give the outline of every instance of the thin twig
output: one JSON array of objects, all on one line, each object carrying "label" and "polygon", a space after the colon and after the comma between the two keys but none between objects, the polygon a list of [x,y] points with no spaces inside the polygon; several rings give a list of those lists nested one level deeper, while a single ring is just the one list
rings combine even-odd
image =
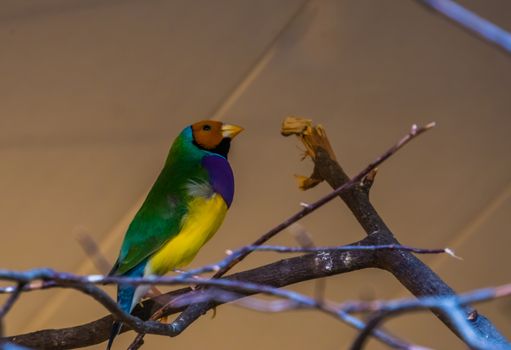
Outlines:
[{"label": "thin twig", "polygon": [[[349,181],[333,191],[316,201],[306,205],[299,211],[264,234],[258,239],[252,243],[252,246],[262,245],[277,234],[287,228],[294,223],[318,209],[332,200],[344,191],[352,186],[357,184],[371,172],[394,154],[405,145],[416,137],[435,126],[435,122],[431,122],[424,126],[419,127],[414,124],[406,135],[394,145],[373,161],[354,177]],[[247,251],[240,254],[227,265],[216,272],[213,278],[218,278],[222,276],[238,263],[242,261],[252,251]]]},{"label": "thin twig", "polygon": [[14,304],[16,302],[23,291],[23,286],[24,288],[25,283],[21,282],[19,282],[17,286],[14,289],[12,293],[8,298],[4,304],[0,309],[0,322],[10,310]]},{"label": "thin twig", "polygon": [[[249,270],[236,273],[225,277],[234,280],[250,281],[256,283],[268,285],[278,288],[297,283],[323,277],[331,276],[376,266],[375,253],[370,251],[346,252],[334,252],[329,253],[330,259],[323,259],[321,253],[303,255],[284,259]],[[110,315],[85,324],[67,328],[42,330],[30,333],[13,336],[8,339],[25,346],[36,348],[50,348],[67,349],[96,344],[108,339],[110,327],[114,318]],[[142,319],[146,320],[159,309],[177,296],[190,292],[189,287],[176,290],[143,302],[143,307],[136,307],[132,314]],[[367,237],[357,243],[361,245],[370,245],[375,243],[375,237]],[[183,310],[178,308],[166,308],[163,316],[174,314]],[[121,332],[129,329],[125,327]]]},{"label": "thin twig", "polygon": [[[365,328],[359,333],[351,347],[351,350],[360,350],[373,330],[380,326],[383,321],[393,316],[414,310],[435,309],[441,309],[446,316],[450,318],[464,341],[473,349],[486,349],[489,344],[481,342],[470,323],[464,312],[462,312],[461,306],[467,305],[511,295],[511,284],[507,284],[498,287],[475,290],[455,296],[448,295],[439,297],[439,296],[424,297],[416,299],[400,299],[386,302],[382,301],[346,303],[341,304],[340,308],[347,312],[355,312],[372,311],[374,312],[366,324]],[[504,344],[494,344],[491,349],[505,349],[509,350],[511,346]]]},{"label": "thin twig", "polygon": [[93,238],[84,230],[80,230],[76,235],[76,239],[83,250],[93,263],[95,267],[100,273],[104,274],[108,274],[112,266],[109,262],[101,252],[98,246]]},{"label": "thin twig", "polygon": [[[24,285],[22,292],[28,292],[32,291],[48,289],[58,287],[58,285],[53,281],[33,281],[35,282],[28,283]],[[0,294],[11,294],[15,291],[16,287],[17,286],[3,286],[5,287],[0,287]]]},{"label": "thin twig", "polygon": [[[62,286],[80,291],[92,297],[102,305],[118,319],[139,333],[145,333],[175,336],[175,330],[172,324],[164,324],[150,320],[144,321],[123,311],[104,291],[94,285],[97,284],[109,284],[156,285],[193,284],[220,287],[240,291],[246,293],[260,293],[292,300],[301,307],[319,310],[336,317],[352,326],[357,326],[348,320],[344,316],[311,298],[296,292],[253,283],[233,280],[184,277],[185,276],[149,278],[135,278],[115,276],[104,276],[95,275],[83,276],[59,272],[48,269],[39,269],[23,272],[0,270],[0,279],[21,281],[19,283],[25,283],[33,279],[54,280]],[[383,338],[381,332],[373,334],[382,341],[394,341],[389,345],[404,344],[404,342],[395,340],[396,338],[387,334]]]},{"label": "thin twig", "polygon": [[247,246],[241,250],[284,253],[308,253],[317,252],[340,251],[364,251],[387,250],[400,250],[413,252],[419,254],[437,254],[446,253],[454,257],[459,259],[459,257],[455,255],[452,250],[448,248],[434,249],[429,249],[417,248],[403,245],[393,244],[386,245],[362,246],[355,245],[337,246],[309,247],[299,247],[277,246],[270,245],[252,246]]},{"label": "thin twig", "polygon": [[[427,249],[395,244],[387,244],[385,245],[351,245],[335,246],[313,247],[294,247],[271,245],[251,245],[245,246],[233,252],[229,251],[228,256],[222,260],[216,263],[203,266],[192,270],[184,271],[177,275],[171,276],[152,277],[148,279],[144,279],[133,284],[148,284],[152,285],[163,284],[167,285],[178,284],[186,284],[190,279],[202,274],[217,271],[225,266],[227,266],[240,255],[249,252],[257,251],[266,252],[289,253],[320,253],[339,252],[393,250],[409,251],[419,254],[438,254],[445,253],[460,260],[450,248],[443,248]],[[64,281],[73,282],[110,284],[113,283],[130,283],[122,276],[86,275],[82,276],[65,273],[56,272],[50,269],[38,269],[22,272],[0,269],[0,279],[16,281],[20,280],[28,282],[41,279],[43,283],[38,282],[33,285],[38,285],[42,286],[47,282],[52,282],[53,287],[62,287],[58,283]],[[11,286],[1,287],[0,292],[9,294],[23,292],[26,290],[22,287]],[[35,286],[29,290],[36,290]]]},{"label": "thin twig", "polygon": [[450,0],[418,0],[424,5],[436,11],[463,28],[464,29],[476,35],[486,41],[497,46],[509,54],[511,51],[511,33],[503,29],[491,22],[468,10],[454,1]]},{"label": "thin twig", "polygon": [[[354,302],[347,302],[339,304],[318,302],[318,300],[312,299],[305,303],[293,297],[286,298],[286,300],[269,301],[253,298],[246,298],[238,300],[234,303],[239,306],[265,312],[279,312],[303,308],[314,308],[332,315],[347,322],[344,316],[354,312],[374,311],[374,315],[364,327],[353,345],[351,349],[360,349],[366,339],[385,318],[410,311],[435,308],[443,310],[455,323],[461,330],[463,338],[471,348],[484,349],[487,344],[481,343],[469,323],[469,319],[465,318],[460,308],[461,306],[511,295],[511,283],[497,287],[475,290],[456,296],[430,297],[424,297],[417,299],[400,299],[388,301]],[[209,288],[199,293],[184,295],[177,298],[172,303],[177,307],[195,303],[213,301],[230,302],[240,298],[244,295],[228,291]],[[509,345],[495,346],[495,349],[509,349]]]},{"label": "thin twig", "polygon": [[[274,313],[292,310],[305,309],[316,309],[333,317],[340,320],[358,330],[363,330],[366,324],[356,317],[337,307],[335,303],[310,298],[312,305],[304,304],[292,298],[271,301],[248,297],[242,298],[244,295],[228,291],[209,288],[201,293],[190,296],[184,295],[175,300],[176,306],[181,306],[201,302],[213,302],[211,301],[226,303],[235,300],[232,304],[240,307],[262,312],[270,312]],[[427,350],[427,348],[415,345],[404,341],[391,335],[387,332],[376,329],[374,335],[380,340],[395,349],[422,350]],[[136,344],[135,340],[132,345]]]},{"label": "thin twig", "polygon": [[339,251],[374,251],[397,250],[408,251],[420,254],[438,254],[445,253],[455,258],[460,259],[450,248],[431,249],[419,248],[396,244],[387,244],[383,245],[352,245],[336,246],[314,247],[292,247],[284,246],[262,245],[248,245],[234,251],[228,251],[228,257],[215,264],[208,265],[180,273],[182,277],[189,277],[206,273],[219,271],[231,265],[234,261],[238,261],[240,256],[245,256],[254,251],[285,253],[307,253]]}]

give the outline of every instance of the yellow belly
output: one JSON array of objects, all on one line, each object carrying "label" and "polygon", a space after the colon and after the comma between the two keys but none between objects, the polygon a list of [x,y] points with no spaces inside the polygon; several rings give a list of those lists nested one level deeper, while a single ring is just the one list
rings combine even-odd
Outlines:
[{"label": "yellow belly", "polygon": [[189,204],[189,214],[185,217],[181,231],[150,258],[146,274],[153,274],[162,275],[174,269],[182,267],[191,262],[199,250],[214,234],[218,229],[223,221],[227,210],[227,206],[221,195],[215,194],[209,198],[197,197]]}]

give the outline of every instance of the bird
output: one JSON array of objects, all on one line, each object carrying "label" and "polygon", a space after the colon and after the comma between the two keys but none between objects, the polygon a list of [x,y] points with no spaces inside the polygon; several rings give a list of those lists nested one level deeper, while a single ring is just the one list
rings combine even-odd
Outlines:
[{"label": "bird", "polygon": [[[118,257],[109,275],[135,277],[158,276],[183,267],[190,263],[204,244],[212,237],[219,228],[233,200],[234,192],[234,175],[227,158],[232,139],[242,131],[242,127],[211,120],[202,120],[184,128],[174,141],[161,171],[142,205],[131,222],[125,234]],[[136,286],[119,283],[117,293],[117,304],[124,311],[130,314],[148,290],[150,286]],[[106,350],[110,349],[122,326],[122,322],[114,321]]]}]

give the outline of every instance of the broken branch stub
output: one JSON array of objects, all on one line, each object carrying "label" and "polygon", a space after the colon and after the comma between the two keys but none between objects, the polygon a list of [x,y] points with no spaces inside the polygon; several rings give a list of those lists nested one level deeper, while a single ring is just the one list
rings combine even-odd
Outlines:
[{"label": "broken branch stub", "polygon": [[[318,150],[322,150],[327,153],[331,160],[336,161],[336,158],[325,131],[323,127],[320,125],[313,126],[312,120],[293,116],[289,116],[283,121],[281,133],[284,136],[296,135],[305,147],[306,149],[304,158],[309,157],[314,161],[317,156]],[[315,186],[324,180],[316,169],[315,166],[313,172],[310,176],[295,175],[298,185],[301,190],[306,190]]]}]

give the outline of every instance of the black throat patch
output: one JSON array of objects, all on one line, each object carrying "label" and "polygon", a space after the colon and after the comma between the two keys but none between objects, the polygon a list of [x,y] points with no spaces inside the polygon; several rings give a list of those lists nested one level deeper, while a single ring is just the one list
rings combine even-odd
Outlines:
[{"label": "black throat patch", "polygon": [[211,149],[210,148],[206,148],[202,146],[196,142],[195,137],[192,143],[200,149],[204,150],[221,155],[227,159],[227,156],[230,149],[231,139],[229,138],[223,138],[221,142],[215,147]]}]

